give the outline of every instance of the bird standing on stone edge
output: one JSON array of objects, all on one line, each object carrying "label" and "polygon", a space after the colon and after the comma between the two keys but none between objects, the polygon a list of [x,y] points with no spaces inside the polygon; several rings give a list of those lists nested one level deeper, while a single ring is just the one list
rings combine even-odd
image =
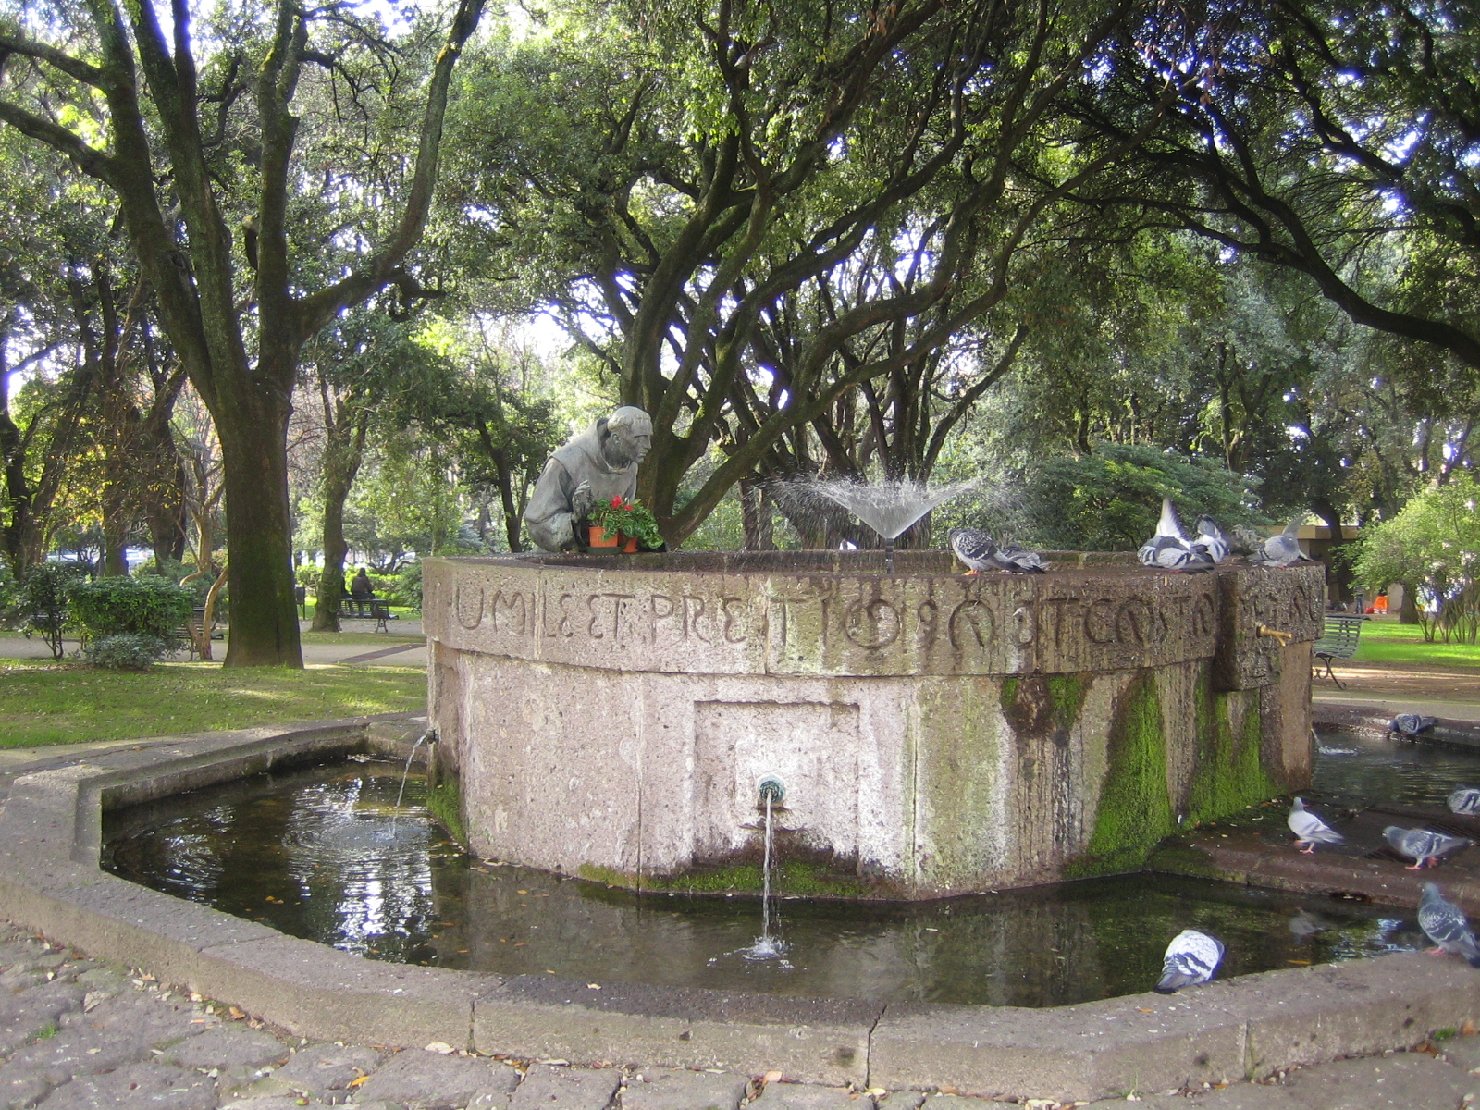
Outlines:
[{"label": "bird standing on stone edge", "polygon": [[982,570],[994,568],[993,557],[997,549],[993,537],[979,529],[963,527],[949,530],[948,540],[955,557],[968,567],[967,575],[979,574]]},{"label": "bird standing on stone edge", "polygon": [[1395,826],[1388,826],[1383,829],[1384,837],[1395,852],[1404,857],[1416,861],[1407,868],[1417,870],[1437,866],[1441,860],[1473,844],[1473,840],[1423,828],[1407,829]]},{"label": "bird standing on stone edge", "polygon": [[1139,560],[1144,565],[1153,569],[1183,572],[1212,570],[1215,561],[1207,551],[1194,546],[1184,533],[1170,497],[1163,497],[1160,517],[1154,533],[1138,551]]},{"label": "bird standing on stone edge", "polygon": [[1232,548],[1231,540],[1219,523],[1208,514],[1204,513],[1196,517],[1195,526],[1198,535],[1190,540],[1192,548],[1203,550],[1216,563],[1222,563],[1228,559]]},{"label": "bird standing on stone edge", "polygon": [[1298,530],[1304,521],[1306,514],[1302,513],[1290,521],[1281,532],[1266,539],[1260,548],[1249,559],[1252,564],[1276,567],[1292,566],[1298,563],[1315,561],[1308,557],[1301,551],[1297,537]]},{"label": "bird standing on stone edge", "polygon": [[1448,805],[1451,811],[1457,814],[1472,816],[1480,814],[1480,787],[1465,786],[1454,789],[1448,797]]},{"label": "bird standing on stone edge", "polygon": [[1416,713],[1399,713],[1388,724],[1387,734],[1390,739],[1395,736],[1403,739],[1412,740],[1437,726],[1437,718]]},{"label": "bird standing on stone edge", "polygon": [[1166,949],[1162,974],[1154,989],[1160,993],[1173,993],[1181,987],[1205,983],[1210,980],[1225,951],[1224,944],[1214,936],[1195,930],[1184,930],[1175,936]]},{"label": "bird standing on stone edge", "polygon": [[1296,796],[1293,801],[1287,820],[1289,828],[1297,836],[1296,845],[1307,845],[1298,849],[1304,854],[1313,854],[1316,843],[1335,844],[1344,842],[1344,837],[1313,813],[1305,809],[1302,797]]},{"label": "bird standing on stone edge", "polygon": [[1425,881],[1417,910],[1418,922],[1425,933],[1437,946],[1428,952],[1435,955],[1445,952],[1462,956],[1473,967],[1480,967],[1480,947],[1464,914],[1459,907],[1443,898],[1436,883]]}]

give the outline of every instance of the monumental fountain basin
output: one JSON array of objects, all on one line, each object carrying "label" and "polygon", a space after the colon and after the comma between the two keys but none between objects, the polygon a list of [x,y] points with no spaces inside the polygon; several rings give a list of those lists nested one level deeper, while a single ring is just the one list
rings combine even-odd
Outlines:
[{"label": "monumental fountain basin", "polygon": [[899,551],[889,574],[876,551],[518,556],[427,560],[422,615],[429,646],[429,718],[438,735],[435,774],[456,779],[469,848],[486,857],[636,888],[659,888],[682,876],[760,857],[769,794],[779,852],[814,861],[839,892],[891,898],[926,898],[1134,870],[1168,833],[1306,786],[1312,770],[1310,646],[1323,629],[1323,568],[1227,566],[1201,575],[1152,571],[1123,556],[1051,552],[1049,573],[963,575],[943,551]]}]

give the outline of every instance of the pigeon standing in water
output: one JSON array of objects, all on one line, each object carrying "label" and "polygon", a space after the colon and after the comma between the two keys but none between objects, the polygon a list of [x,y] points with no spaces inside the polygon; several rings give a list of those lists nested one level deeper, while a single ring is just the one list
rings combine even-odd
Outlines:
[{"label": "pigeon standing in water", "polygon": [[1298,530],[1305,518],[1304,514],[1300,514],[1291,520],[1281,533],[1267,538],[1263,543],[1261,548],[1250,557],[1250,562],[1259,565],[1282,567],[1313,561],[1301,552],[1297,536]]},{"label": "pigeon standing in water", "polygon": [[1195,930],[1184,930],[1175,936],[1166,949],[1162,974],[1154,989],[1161,993],[1173,993],[1182,987],[1204,983],[1210,980],[1224,953],[1224,944],[1214,936]]},{"label": "pigeon standing in water", "polygon": [[1437,723],[1437,718],[1416,713],[1402,713],[1397,715],[1388,723],[1388,738],[1396,737],[1412,740],[1421,734],[1434,728]]},{"label": "pigeon standing in water", "polygon": [[1231,551],[1231,541],[1222,527],[1209,514],[1203,514],[1197,517],[1195,524],[1198,536],[1191,540],[1192,547],[1203,551],[1212,558],[1214,563],[1221,563],[1227,560]]},{"label": "pigeon standing in water", "polygon": [[1480,947],[1466,918],[1460,908],[1443,897],[1435,883],[1425,882],[1418,906],[1417,915],[1420,926],[1437,947],[1429,951],[1433,954],[1444,952],[1462,956],[1473,967],[1480,967]]},{"label": "pigeon standing in water", "polygon": [[1448,798],[1448,805],[1451,811],[1457,814],[1472,816],[1480,814],[1480,788],[1474,787],[1460,787],[1451,792]]},{"label": "pigeon standing in water", "polygon": [[1195,547],[1184,534],[1170,497],[1164,497],[1160,517],[1153,536],[1137,551],[1141,564],[1154,569],[1187,572],[1211,570],[1215,561],[1205,550]]},{"label": "pigeon standing in water", "polygon": [[972,575],[994,567],[993,557],[997,549],[994,539],[986,532],[973,528],[955,528],[948,533],[948,539],[953,553],[968,569],[966,573]]},{"label": "pigeon standing in water", "polygon": [[1345,838],[1329,826],[1317,816],[1304,808],[1303,800],[1297,796],[1294,800],[1288,815],[1287,822],[1290,829],[1297,837],[1296,843],[1302,854],[1313,854],[1316,843],[1331,844],[1341,843]]},{"label": "pigeon standing in water", "polygon": [[1437,866],[1441,860],[1474,843],[1469,839],[1426,829],[1405,829],[1395,826],[1388,826],[1383,831],[1384,837],[1395,852],[1404,857],[1415,861],[1408,869],[1420,869]]}]

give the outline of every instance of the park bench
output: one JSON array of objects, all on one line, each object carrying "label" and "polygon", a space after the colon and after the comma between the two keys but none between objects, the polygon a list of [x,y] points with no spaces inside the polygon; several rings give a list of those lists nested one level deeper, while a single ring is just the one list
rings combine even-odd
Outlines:
[{"label": "park bench", "polygon": [[[189,659],[204,658],[201,649],[207,635],[204,625],[205,607],[195,607],[185,623],[175,629],[175,634],[189,654]],[[210,639],[220,639],[224,636],[215,626],[214,620],[209,635]]]},{"label": "park bench", "polygon": [[375,621],[374,631],[389,633],[388,621],[398,619],[391,611],[389,601],[377,598],[361,599],[346,597],[341,599],[340,619],[371,619]]},{"label": "park bench", "polygon": [[1338,688],[1346,688],[1332,670],[1332,660],[1350,660],[1357,650],[1361,628],[1366,618],[1359,616],[1326,614],[1323,635],[1315,643],[1312,649],[1313,659],[1317,661],[1316,667],[1324,663],[1324,673],[1317,669],[1314,673],[1316,678],[1330,678]]}]

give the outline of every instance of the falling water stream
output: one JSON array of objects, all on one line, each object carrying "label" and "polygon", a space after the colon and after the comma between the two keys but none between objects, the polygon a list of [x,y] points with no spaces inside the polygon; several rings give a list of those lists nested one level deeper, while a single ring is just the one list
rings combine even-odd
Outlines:
[{"label": "falling water stream", "polygon": [[[1147,990],[1156,977],[1167,940],[1184,926],[1213,932],[1227,943],[1223,976],[1414,949],[1426,945],[1411,912],[1206,881],[1140,874],[923,903],[889,904],[793,900],[776,888],[774,846],[767,835],[770,881],[760,900],[761,936],[755,937],[756,897],[646,895],[465,856],[425,814],[425,777],[399,763],[350,763],[265,775],[105,816],[105,866],[136,882],[359,955],[411,964],[480,970],[503,975],[552,974],[584,982],[623,981],[801,995],[977,1004],[1060,1005]],[[1361,746],[1338,737],[1323,740],[1316,778],[1355,803],[1371,780],[1349,774]],[[1432,778],[1423,795],[1442,799],[1457,776],[1480,782],[1480,757],[1444,753],[1434,771],[1406,770],[1409,779]],[[1422,750],[1387,746],[1371,753],[1389,765],[1381,780],[1391,789],[1392,761],[1423,762]],[[1329,779],[1333,760],[1342,772],[1341,785]]]}]

